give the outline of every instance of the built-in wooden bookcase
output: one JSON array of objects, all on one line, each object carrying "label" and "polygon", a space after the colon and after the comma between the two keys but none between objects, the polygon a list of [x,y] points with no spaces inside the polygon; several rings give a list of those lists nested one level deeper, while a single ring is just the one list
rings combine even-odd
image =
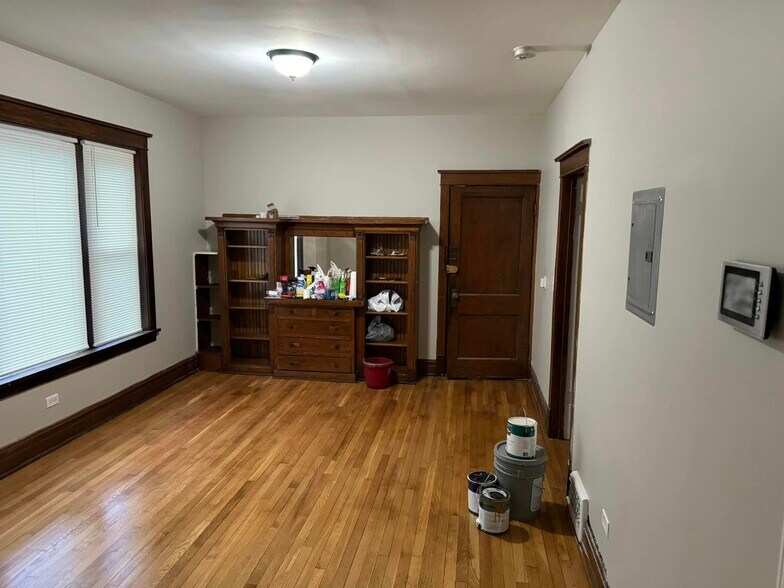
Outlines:
[{"label": "built-in wooden bookcase", "polygon": [[221,321],[220,284],[218,256],[217,252],[195,252],[193,258],[195,305],[196,314],[195,318],[197,349],[199,356],[200,370],[217,371],[221,369],[222,362],[221,357]]},{"label": "built-in wooden bookcase", "polygon": [[223,350],[223,360],[225,368],[234,371],[257,373],[271,373],[270,354],[270,331],[267,305],[265,299],[267,290],[274,286],[276,277],[274,226],[263,225],[218,227],[219,249],[223,266],[221,273],[226,278],[222,289],[224,324],[223,329],[224,339],[227,343]]},{"label": "built-in wooden bookcase", "polygon": [[392,290],[403,298],[403,308],[397,312],[383,312],[365,311],[365,329],[378,316],[395,330],[394,341],[379,343],[365,342],[365,357],[385,357],[394,361],[394,370],[400,382],[412,382],[416,380],[417,340],[418,278],[419,230],[411,231],[378,228],[359,231],[359,243],[363,251],[362,255],[364,266],[364,298],[369,299],[384,290]]},{"label": "built-in wooden bookcase", "polygon": [[[363,217],[328,217],[306,216],[277,219],[259,219],[252,216],[228,214],[220,217],[207,217],[216,224],[218,239],[218,278],[220,297],[220,341],[215,348],[221,350],[221,369],[238,373],[269,374],[273,371],[275,346],[271,344],[270,305],[266,299],[267,291],[273,289],[280,274],[293,267],[291,238],[298,235],[323,236],[355,236],[357,241],[358,302],[345,307],[356,308],[356,346],[354,374],[362,376],[362,357],[387,357],[394,361],[397,380],[401,382],[416,382],[419,233],[427,218]],[[387,343],[369,343],[363,340],[367,325],[378,314],[366,310],[366,300],[385,289],[395,290],[404,300],[404,308],[398,313],[381,313],[382,320],[392,326],[396,334],[395,340]],[[309,312],[319,308],[316,301],[294,301],[285,305],[287,311],[297,313],[298,303]],[[384,250],[384,255],[373,254],[380,248]]]}]

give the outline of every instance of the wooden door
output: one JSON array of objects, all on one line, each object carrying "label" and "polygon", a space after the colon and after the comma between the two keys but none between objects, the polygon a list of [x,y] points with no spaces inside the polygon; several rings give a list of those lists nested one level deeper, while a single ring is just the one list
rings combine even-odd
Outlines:
[{"label": "wooden door", "polygon": [[448,273],[447,304],[447,375],[451,378],[487,377],[492,378],[529,378],[530,326],[535,220],[536,190],[535,186],[493,185],[458,185],[450,187],[448,263],[453,273]]}]

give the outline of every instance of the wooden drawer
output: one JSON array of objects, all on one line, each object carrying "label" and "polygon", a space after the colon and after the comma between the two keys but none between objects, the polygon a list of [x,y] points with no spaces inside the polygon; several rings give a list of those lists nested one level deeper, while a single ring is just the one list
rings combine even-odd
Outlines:
[{"label": "wooden drawer", "polygon": [[304,354],[325,355],[348,356],[352,355],[352,343],[350,340],[332,339],[319,339],[303,337],[292,337],[282,336],[277,339],[277,345],[278,353],[287,354]]},{"label": "wooden drawer", "polygon": [[316,318],[325,319],[331,319],[335,320],[348,321],[352,320],[354,310],[350,309],[319,308],[314,308]]},{"label": "wooden drawer", "polygon": [[280,306],[275,309],[275,313],[277,317],[313,317],[316,309],[312,308],[304,308],[294,307]]},{"label": "wooden drawer", "polygon": [[276,324],[278,336],[292,335],[303,336],[331,337],[344,338],[351,338],[352,334],[352,323],[349,321],[327,321],[325,320],[317,321],[298,319],[285,319],[279,318]]},{"label": "wooden drawer", "polygon": [[351,358],[347,357],[300,356],[279,354],[277,360],[276,368],[280,370],[321,372],[342,373],[353,372],[353,368]]}]

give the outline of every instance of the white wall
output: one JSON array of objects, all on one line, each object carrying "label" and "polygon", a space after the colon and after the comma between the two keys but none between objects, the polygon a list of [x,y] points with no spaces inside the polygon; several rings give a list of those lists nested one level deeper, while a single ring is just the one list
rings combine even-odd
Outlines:
[{"label": "white wall", "polygon": [[[94,76],[4,43],[0,43],[0,93],[113,123],[152,133],[149,143],[149,163],[157,318],[162,332],[156,342],[98,365],[40,387],[26,391],[0,402],[0,447],[64,418],[164,369],[194,353],[193,306],[191,252],[204,246],[197,230],[203,227],[202,214],[201,126],[199,118],[168,105]],[[55,392],[60,394],[60,404],[51,409],[45,410],[44,397]]]},{"label": "white wall", "polygon": [[[780,324],[771,340],[762,344],[716,320],[721,263],[727,259],[746,260],[784,268],[782,161],[784,154],[784,4],[779,0],[736,2],[729,0],[622,0],[586,57],[547,112],[545,132],[546,158],[540,217],[538,273],[553,274],[558,194],[557,167],[552,158],[583,138],[593,139],[588,182],[574,436],[574,467],[581,472],[591,499],[591,520],[614,587],[767,587],[776,583],[784,506],[784,329]],[[665,185],[666,198],[656,327],[651,326],[624,310],[632,191]],[[537,289],[533,366],[546,390],[549,378],[551,292]],[[603,507],[610,517],[610,537],[605,539],[600,522]]]},{"label": "white wall", "polygon": [[205,130],[205,200],[207,215],[217,215],[227,212],[257,212],[274,200],[282,214],[400,216],[427,216],[431,223],[423,233],[422,252],[420,338],[419,357],[435,359],[439,206],[439,169],[527,169],[539,167],[541,116],[453,116],[423,117],[244,118],[216,118],[207,120]]}]

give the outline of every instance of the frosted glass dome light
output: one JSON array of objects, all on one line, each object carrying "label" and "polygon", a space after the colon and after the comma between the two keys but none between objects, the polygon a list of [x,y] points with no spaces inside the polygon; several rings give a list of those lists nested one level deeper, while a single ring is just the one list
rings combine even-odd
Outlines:
[{"label": "frosted glass dome light", "polygon": [[275,49],[266,53],[271,60],[276,70],[283,75],[289,77],[292,81],[297,78],[307,75],[315,62],[320,58],[312,53],[304,51],[292,49]]}]

